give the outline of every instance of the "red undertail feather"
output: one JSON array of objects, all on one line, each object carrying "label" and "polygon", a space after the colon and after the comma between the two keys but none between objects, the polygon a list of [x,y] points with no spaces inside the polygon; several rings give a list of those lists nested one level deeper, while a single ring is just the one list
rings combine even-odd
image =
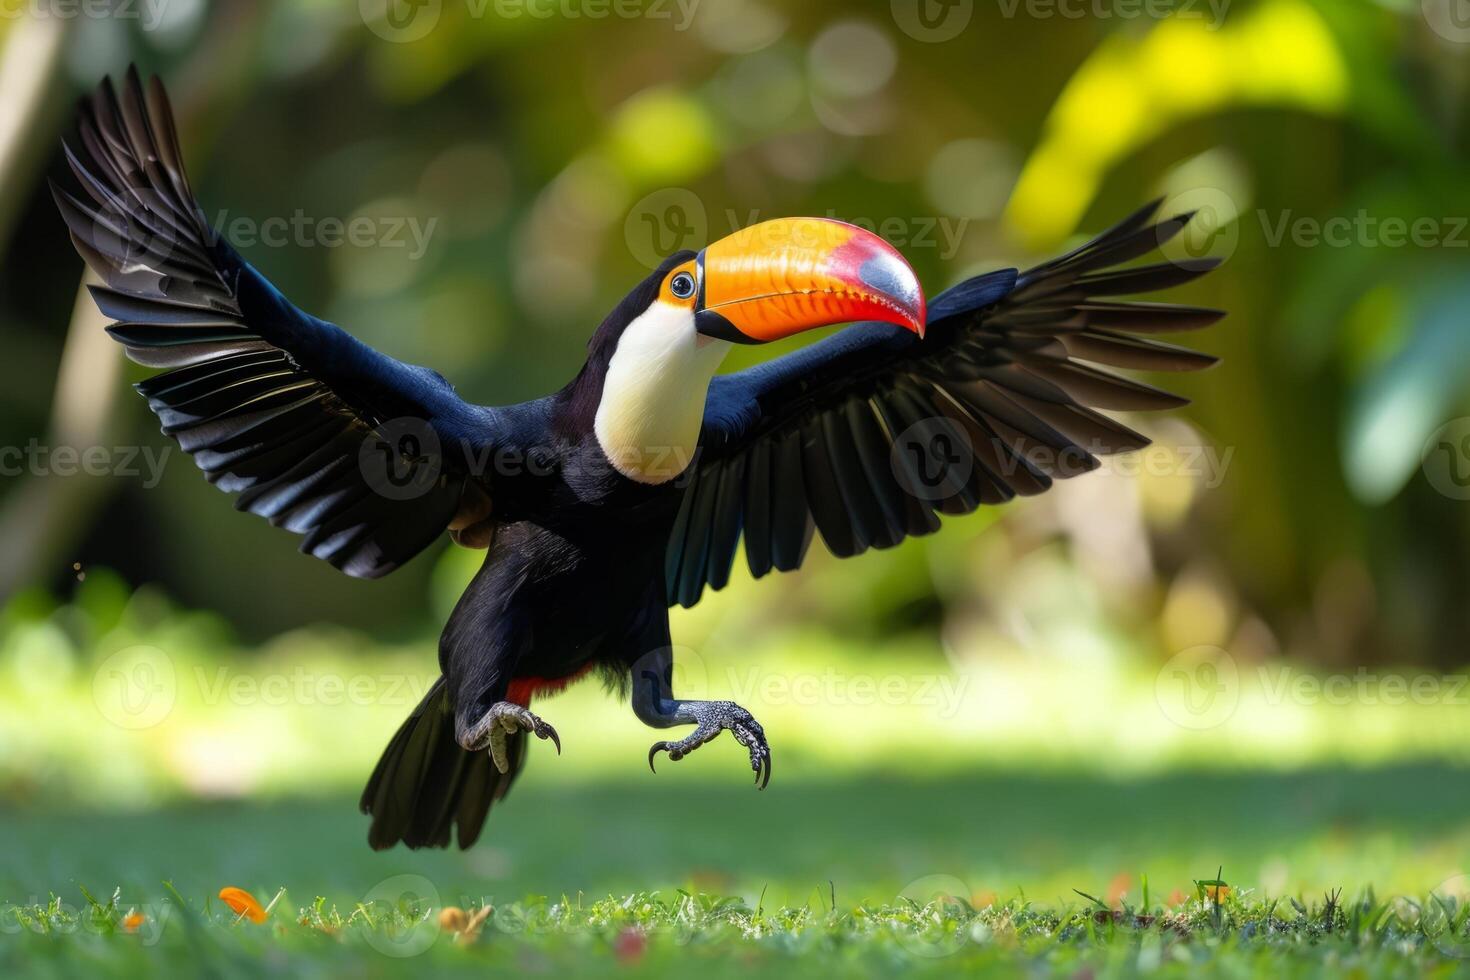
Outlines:
[{"label": "red undertail feather", "polygon": [[506,700],[528,707],[533,695],[545,697],[558,693],[590,671],[593,664],[588,663],[570,675],[558,678],[530,677],[517,677],[510,682]]}]

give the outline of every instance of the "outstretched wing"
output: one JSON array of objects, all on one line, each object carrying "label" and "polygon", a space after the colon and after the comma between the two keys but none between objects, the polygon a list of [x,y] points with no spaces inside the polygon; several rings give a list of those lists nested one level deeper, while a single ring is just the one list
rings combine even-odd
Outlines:
[{"label": "outstretched wing", "polygon": [[714,378],[707,404],[698,460],[691,471],[665,559],[669,602],[691,607],[706,586],[725,586],[742,536],[753,576],[800,566],[815,529],[835,555],[844,557],[936,531],[941,516],[1044,491],[1053,481],[1097,468],[1097,456],[1145,447],[1148,439],[1095,409],[1139,410],[1177,407],[1187,400],[1099,367],[1189,371],[1213,364],[1214,357],[1151,339],[1146,335],[1199,329],[1221,318],[1223,311],[1111,299],[1189,282],[1218,264],[1212,260],[1112,268],[1153,251],[1187,225],[1189,214],[1152,224],[1158,201],[1074,251],[1022,274],[1010,269],[967,280],[930,303],[926,339],[883,323],[853,325],[818,343],[755,368]]},{"label": "outstretched wing", "polygon": [[91,290],[102,313],[117,322],[107,329],[134,361],[168,371],[137,385],[161,423],[217,487],[238,494],[236,506],[306,537],[301,549],[356,577],[381,577],[423,549],[454,521],[468,482],[464,451],[493,437],[499,413],[462,402],[440,375],[381,355],[333,325],[298,310],[209,228],[188,184],[166,92],[155,77],[145,89],[131,69],[119,94],[106,80],[81,107],[78,146],[66,146],[66,157],[86,197],[51,187],[76,249],[106,284]]}]

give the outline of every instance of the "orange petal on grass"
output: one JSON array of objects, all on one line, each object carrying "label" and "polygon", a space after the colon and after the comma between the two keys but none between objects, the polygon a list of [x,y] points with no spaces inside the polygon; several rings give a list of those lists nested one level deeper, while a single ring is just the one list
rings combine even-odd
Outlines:
[{"label": "orange petal on grass", "polygon": [[1230,894],[1231,890],[1230,886],[1222,884],[1217,885],[1205,885],[1204,892],[1207,898],[1214,902],[1218,903]]},{"label": "orange petal on grass", "polygon": [[121,928],[128,933],[134,933],[145,923],[146,918],[142,913],[135,911],[131,911],[121,919]]},{"label": "orange petal on grass", "polygon": [[246,918],[255,923],[263,923],[267,917],[267,912],[254,896],[242,889],[231,886],[220,890],[218,897],[223,901],[239,916]]}]

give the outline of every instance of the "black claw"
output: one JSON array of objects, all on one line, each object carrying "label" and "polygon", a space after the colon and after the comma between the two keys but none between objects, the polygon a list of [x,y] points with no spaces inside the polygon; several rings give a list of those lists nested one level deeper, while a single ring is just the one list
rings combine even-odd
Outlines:
[{"label": "black claw", "polygon": [[540,737],[551,739],[559,756],[561,753],[561,745],[558,734],[552,726],[546,724],[546,733]]},{"label": "black claw", "polygon": [[650,770],[656,774],[656,769],[654,766],[654,759],[657,753],[662,750],[667,751],[670,743],[664,741],[659,741],[654,744],[649,751],[648,760],[650,766]]},{"label": "black claw", "polygon": [[770,758],[768,746],[763,741],[753,752],[752,764],[755,771],[755,784],[759,790],[764,790],[769,783],[770,775]]},{"label": "black claw", "polygon": [[671,761],[677,761],[712,739],[722,730],[728,730],[736,741],[748,750],[757,790],[764,790],[769,784],[771,776],[771,752],[762,728],[749,714],[735,705],[734,712],[708,719],[701,719],[699,729],[692,735],[676,743],[661,741],[651,747],[648,754],[650,770],[656,773],[655,758],[659,751],[666,751]]}]

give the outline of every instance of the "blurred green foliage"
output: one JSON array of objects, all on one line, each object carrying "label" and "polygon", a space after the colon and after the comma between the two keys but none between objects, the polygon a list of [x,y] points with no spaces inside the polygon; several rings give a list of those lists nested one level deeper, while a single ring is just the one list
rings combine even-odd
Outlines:
[{"label": "blurred green foliage", "polygon": [[[1055,578],[1034,575],[998,599],[1040,624],[1029,637],[1010,636],[983,618],[952,617],[942,637],[946,660],[927,631],[834,634],[821,620],[852,597],[816,593],[796,623],[757,604],[746,618],[688,613],[676,620],[676,687],[685,698],[732,698],[753,711],[770,735],[783,782],[859,782],[883,774],[943,783],[978,771],[1137,779],[1175,772],[1275,771],[1339,765],[1470,764],[1470,725],[1465,678],[1423,672],[1318,672],[1306,664],[1276,659],[1258,664],[1175,657],[1102,619],[1076,610],[1072,584],[1059,569]],[[360,631],[324,624],[284,632],[262,644],[240,644],[221,615],[182,610],[154,586],[131,592],[119,576],[90,575],[71,603],[57,606],[36,592],[9,604],[0,627],[0,801],[146,810],[187,798],[230,799],[355,793],[398,726],[437,676],[432,639],[375,643]],[[620,699],[589,680],[536,706],[560,731],[564,751],[534,746],[527,783],[574,787],[601,782],[642,787],[744,784],[742,749],[729,739],[651,774],[645,760],[653,736]],[[732,586],[741,592],[762,588],[749,581]]]},{"label": "blurred green foliage", "polygon": [[[70,19],[53,89],[80,92],[134,60],[170,81],[204,210],[223,228],[254,232],[243,251],[291,297],[394,355],[443,370],[470,398],[495,404],[540,395],[573,375],[591,329],[661,251],[715,237],[758,216],[825,213],[875,226],[902,247],[933,292],[979,270],[1040,260],[1159,194],[1202,213],[1189,251],[1227,256],[1224,266],[1177,298],[1230,309],[1231,317],[1199,341],[1225,363],[1177,384],[1196,404],[1173,419],[1140,422],[1166,449],[1160,465],[956,523],[938,537],[849,562],[840,575],[822,561],[775,588],[738,583],[696,614],[747,623],[818,618],[843,635],[878,637],[918,628],[938,634],[978,617],[1015,625],[1008,606],[1083,604],[1092,624],[1141,635],[1163,655],[1203,642],[1253,661],[1283,652],[1325,663],[1462,662],[1468,511],[1420,470],[1425,441],[1466,409],[1465,274],[1467,48],[1427,4],[1357,0],[1257,0],[1159,7],[1167,16],[1139,16],[1135,5],[990,4],[829,3],[753,0],[612,6],[445,2],[414,7],[406,30],[383,4],[198,2],[165,4],[157,24],[115,17]],[[246,639],[325,620],[405,641],[431,634],[475,556],[427,556],[385,582],[360,584],[294,555],[290,538],[236,513],[175,453],[156,490],[124,477],[7,477],[9,485],[90,480],[105,487],[40,556],[12,554],[26,581],[64,597],[79,572],[109,565],[133,585],[154,581],[188,607],[215,609]],[[35,169],[7,193],[21,196],[0,278],[8,361],[0,442],[46,439],[55,374],[80,268]],[[330,246],[321,241],[325,221],[397,222],[396,242]],[[162,446],[141,401],[118,393],[113,441]],[[63,173],[55,146],[67,116],[57,108],[27,134]],[[1390,242],[1387,221],[1432,222],[1430,241]],[[309,231],[272,245],[261,223],[298,216]],[[1332,238],[1329,221],[1373,221]],[[1017,597],[1015,580],[1050,594]],[[1203,448],[1219,466],[1189,464]]]}]

